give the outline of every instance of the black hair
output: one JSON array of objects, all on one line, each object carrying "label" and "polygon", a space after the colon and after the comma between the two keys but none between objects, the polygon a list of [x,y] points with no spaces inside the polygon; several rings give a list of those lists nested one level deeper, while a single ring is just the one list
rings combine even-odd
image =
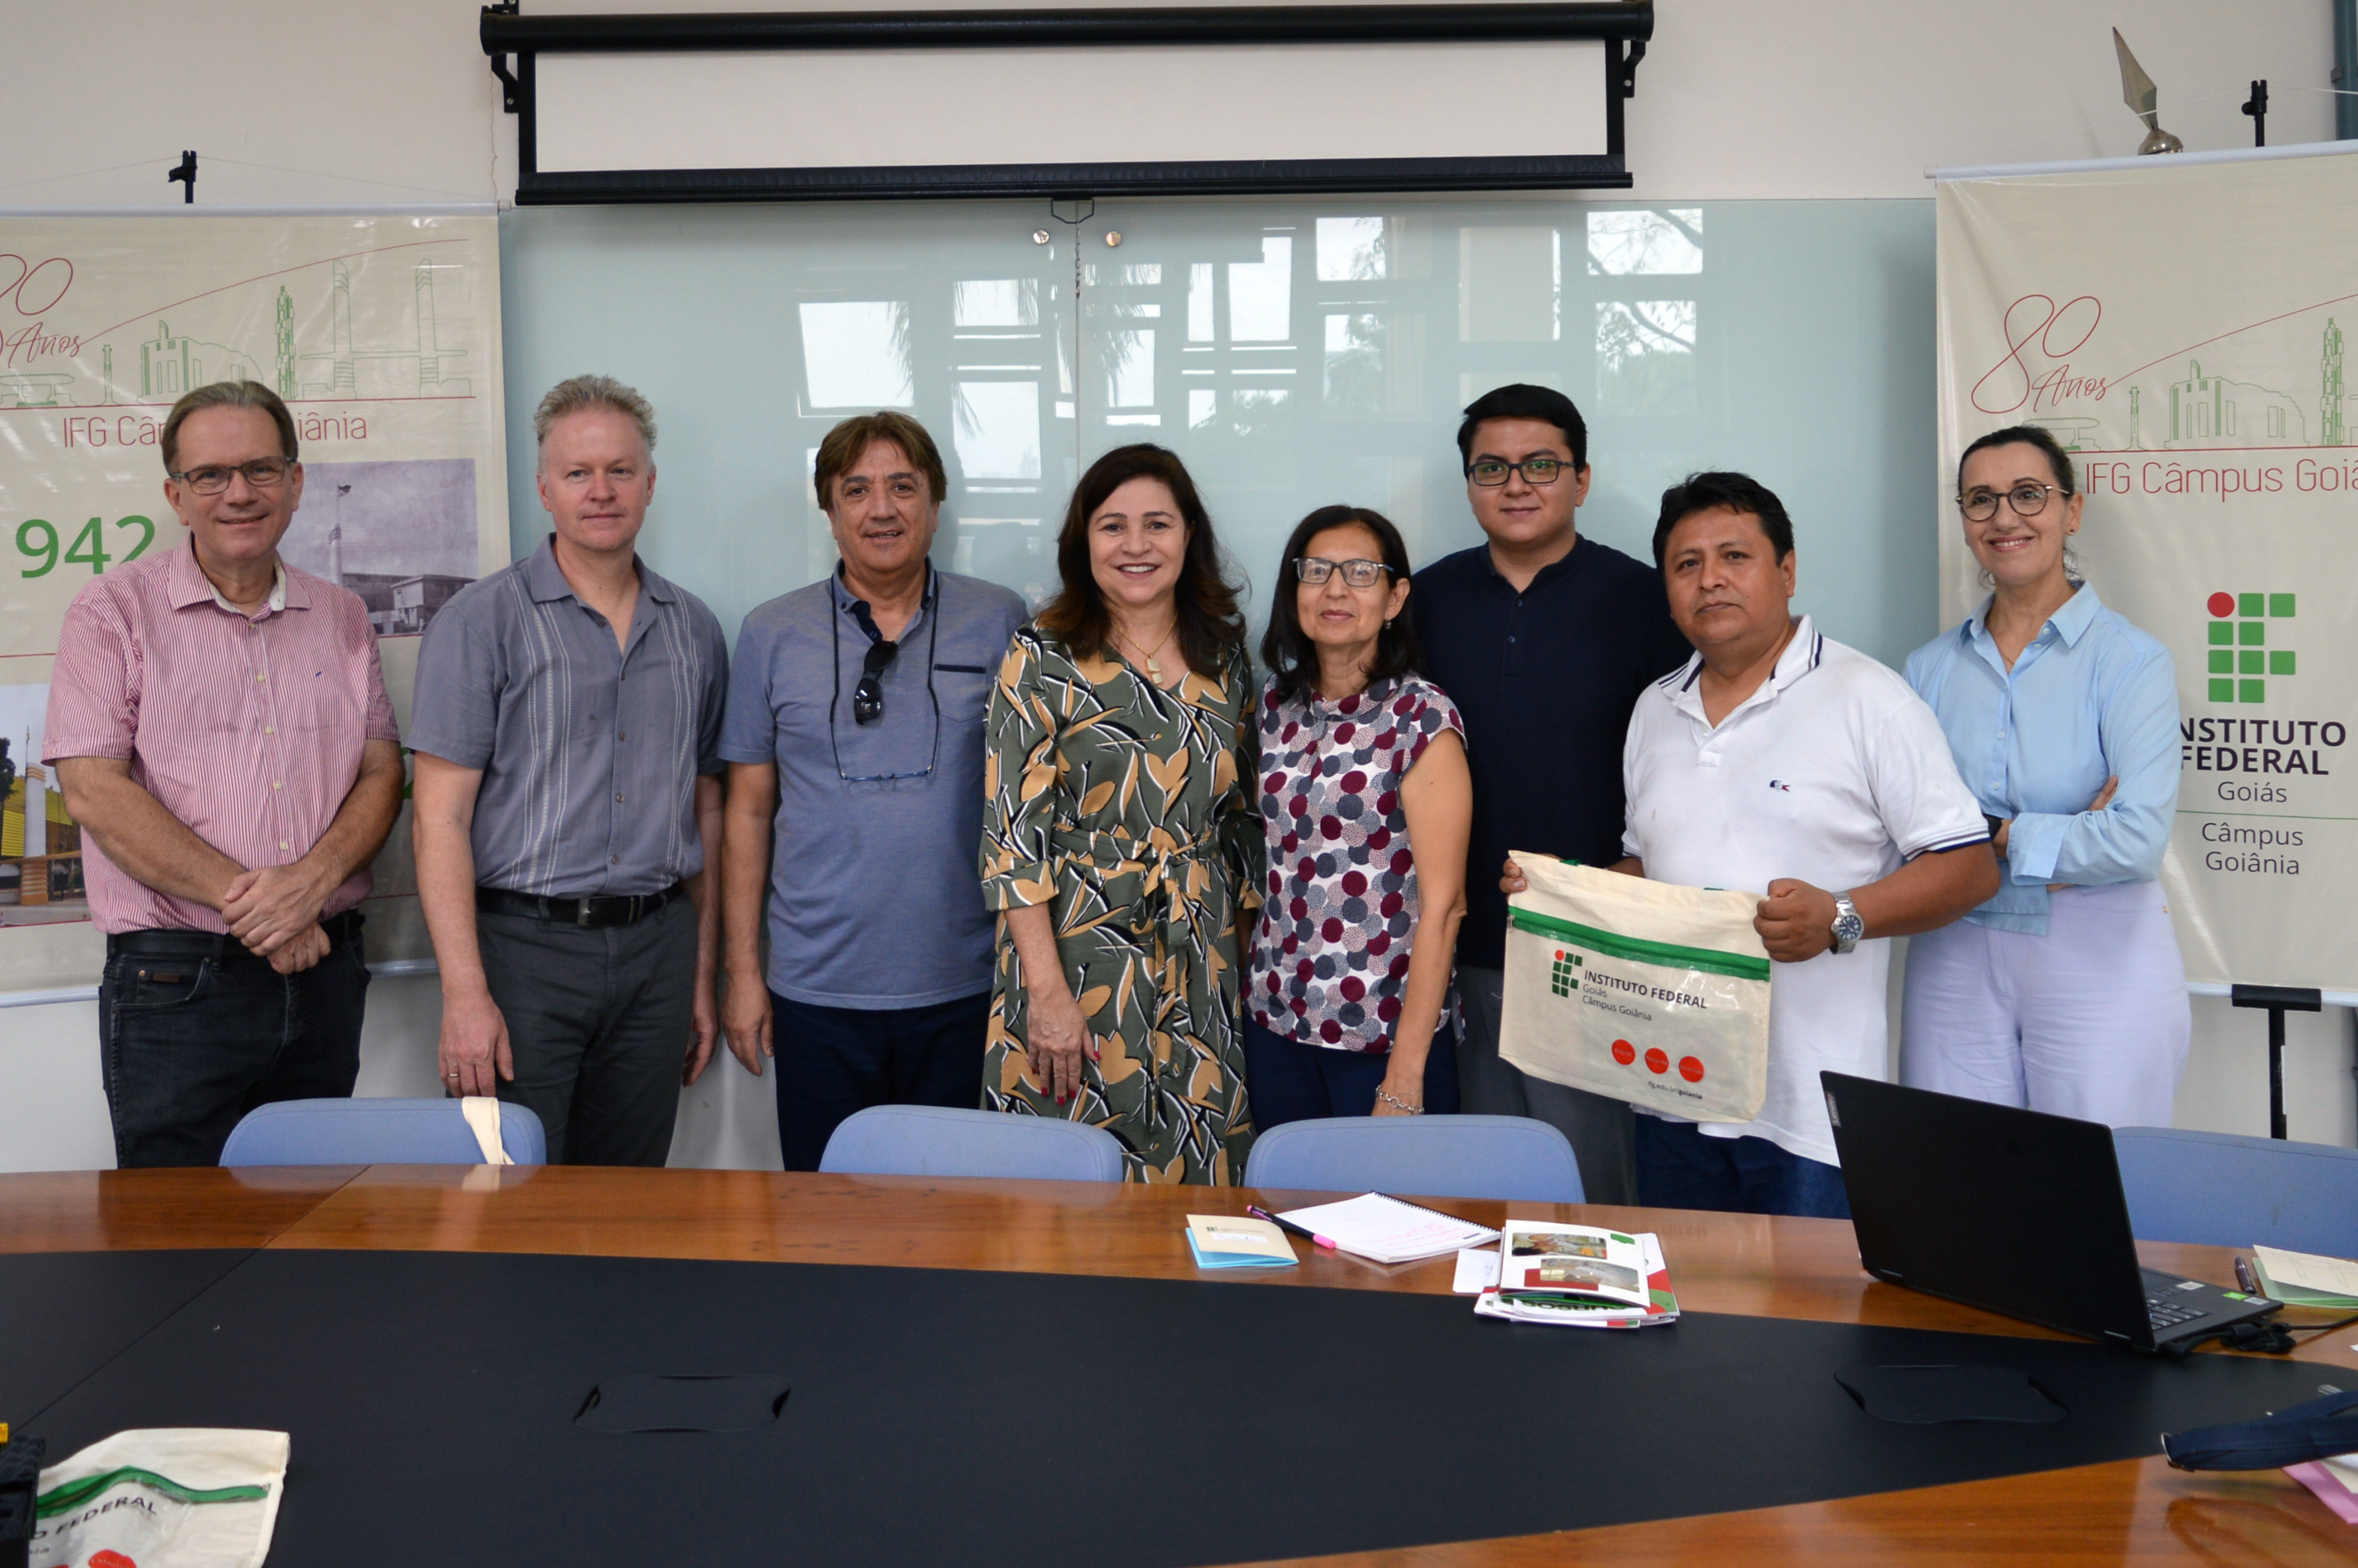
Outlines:
[{"label": "black hair", "polygon": [[1524,418],[1552,424],[1563,433],[1574,470],[1587,469],[1585,422],[1569,397],[1551,388],[1525,384],[1515,384],[1493,389],[1467,406],[1456,437],[1463,463],[1471,464],[1473,442],[1478,427],[1487,420]]},{"label": "black hair", "polygon": [[[1260,657],[1281,700],[1293,700],[1314,685],[1318,665],[1317,656],[1298,619],[1299,578],[1296,566],[1317,534],[1335,528],[1357,525],[1374,535],[1390,575],[1389,588],[1409,580],[1411,570],[1405,544],[1397,527],[1381,514],[1367,509],[1337,504],[1314,510],[1295,527],[1284,546],[1268,625],[1260,644]],[[1406,611],[1380,630],[1368,677],[1370,684],[1422,672],[1424,654]]]},{"label": "black hair", "polygon": [[1957,492],[1962,494],[1963,488],[1963,474],[1965,461],[1981,449],[2012,444],[2026,444],[2035,447],[2046,457],[2060,492],[2066,499],[2077,493],[2075,470],[2071,459],[2048,428],[2028,424],[2010,427],[1985,434],[1969,444],[1960,457],[1957,474]]},{"label": "black hair", "polygon": [[1790,519],[1778,496],[1749,476],[1736,472],[1695,472],[1663,492],[1658,522],[1653,536],[1653,554],[1659,569],[1664,565],[1668,539],[1677,524],[1693,514],[1718,509],[1756,515],[1780,564],[1791,554],[1795,543]]}]

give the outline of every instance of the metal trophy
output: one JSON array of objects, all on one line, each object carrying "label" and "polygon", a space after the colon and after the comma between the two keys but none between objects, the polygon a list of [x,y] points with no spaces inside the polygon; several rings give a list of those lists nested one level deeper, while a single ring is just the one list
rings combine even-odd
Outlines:
[{"label": "metal trophy", "polygon": [[2116,27],[2113,31],[2120,68],[2125,103],[2144,120],[2148,131],[2137,148],[2138,155],[2172,154],[2183,151],[2183,143],[2178,136],[2162,129],[2158,124],[2158,88],[2137,61]]}]

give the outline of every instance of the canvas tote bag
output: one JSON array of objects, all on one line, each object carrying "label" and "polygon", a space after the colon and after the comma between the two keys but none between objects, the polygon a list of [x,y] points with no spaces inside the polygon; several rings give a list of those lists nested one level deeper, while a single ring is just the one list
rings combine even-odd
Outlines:
[{"label": "canvas tote bag", "polygon": [[1742,1122],[1755,1119],[1765,1098],[1772,964],[1752,924],[1759,895],[1655,882],[1526,851],[1512,851],[1529,889],[1509,898],[1500,1045],[1502,1058],[1532,1076],[1693,1120]]}]

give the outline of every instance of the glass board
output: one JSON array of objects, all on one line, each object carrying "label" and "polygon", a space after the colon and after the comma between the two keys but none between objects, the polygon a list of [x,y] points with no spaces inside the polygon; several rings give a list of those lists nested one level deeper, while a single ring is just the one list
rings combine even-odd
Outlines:
[{"label": "glass board", "polygon": [[1588,416],[1595,488],[1580,527],[1644,560],[1661,489],[1697,468],[1741,468],[1780,494],[1794,517],[1801,563],[1800,604],[1832,635],[1894,664],[1933,633],[1941,481],[1933,466],[1931,201],[1730,201],[1653,204],[1553,199],[1490,201],[1342,198],[1328,201],[1119,201],[1072,225],[1038,202],[517,210],[502,217],[513,524],[520,554],[547,528],[533,488],[532,408],[558,378],[596,370],[639,386],[659,415],[658,492],[641,549],[654,567],[707,600],[731,634],[748,610],[831,568],[835,551],[807,481],[812,453],[837,419],[882,406],[909,411],[936,437],[952,479],[936,562],[1010,585],[1036,603],[1055,587],[1054,538],[1078,469],[1110,446],[1150,439],[1178,450],[1202,485],[1222,543],[1248,583],[1256,642],[1282,538],[1308,510],[1338,501],[1376,507],[1401,526],[1417,564],[1477,542],[1454,440],[1461,407],[1494,384],[1526,380],[1564,390]]}]

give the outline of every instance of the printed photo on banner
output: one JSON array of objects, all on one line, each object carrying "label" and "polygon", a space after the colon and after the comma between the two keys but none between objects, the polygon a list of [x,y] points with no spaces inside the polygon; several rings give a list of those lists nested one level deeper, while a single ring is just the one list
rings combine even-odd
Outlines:
[{"label": "printed photo on banner", "polygon": [[40,762],[42,728],[49,687],[43,683],[0,687],[0,926],[85,920],[89,917],[81,868],[81,838],[50,770]]}]

